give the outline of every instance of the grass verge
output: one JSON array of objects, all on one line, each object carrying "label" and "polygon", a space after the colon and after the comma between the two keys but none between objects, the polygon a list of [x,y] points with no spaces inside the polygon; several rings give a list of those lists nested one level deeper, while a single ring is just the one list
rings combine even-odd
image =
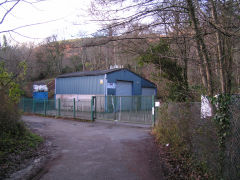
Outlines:
[{"label": "grass verge", "polygon": [[21,164],[23,164],[26,160],[31,158],[35,156],[36,154],[35,152],[39,146],[43,141],[43,138],[33,133],[29,130],[25,128],[24,132],[21,132],[21,134],[16,133],[15,135],[9,134],[10,133],[5,133],[1,134],[0,139],[0,179],[8,177],[9,174],[17,170],[19,170]]}]

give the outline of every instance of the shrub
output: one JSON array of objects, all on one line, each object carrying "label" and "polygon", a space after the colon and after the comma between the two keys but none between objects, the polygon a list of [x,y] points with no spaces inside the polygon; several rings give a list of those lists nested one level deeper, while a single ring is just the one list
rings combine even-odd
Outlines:
[{"label": "shrub", "polygon": [[[32,133],[26,128],[24,124],[21,120],[21,115],[18,109],[18,103],[20,99],[21,93],[20,87],[17,81],[23,80],[24,72],[17,74],[10,73],[5,69],[4,64],[0,62],[0,178],[5,177],[9,166],[16,166],[15,162],[20,156],[20,154],[29,151],[34,148],[38,146],[38,144],[44,140],[40,137]],[[24,62],[19,66],[24,68]]]},{"label": "shrub", "polygon": [[216,168],[214,167],[216,160],[216,155],[218,151],[216,141],[216,132],[214,127],[212,126],[213,122],[210,120],[205,120],[200,118],[200,103],[167,103],[162,105],[158,112],[157,124],[153,130],[153,132],[156,137],[157,142],[166,148],[169,156],[170,164],[179,171],[174,173],[177,177],[177,180],[180,176],[184,176],[185,179],[214,179],[214,174],[212,173]]}]

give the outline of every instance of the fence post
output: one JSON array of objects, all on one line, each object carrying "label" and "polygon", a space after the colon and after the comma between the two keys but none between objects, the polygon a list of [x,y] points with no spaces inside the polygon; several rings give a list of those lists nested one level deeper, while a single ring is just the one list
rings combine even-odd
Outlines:
[{"label": "fence post", "polygon": [[122,98],[123,97],[119,96],[119,121],[121,121],[121,117],[122,109]]},{"label": "fence post", "polygon": [[91,99],[91,119],[93,122],[95,118],[94,117],[94,112],[95,114],[94,110],[95,112],[94,103],[95,96],[92,96]]},{"label": "fence post", "polygon": [[113,103],[114,107],[113,105],[114,111],[114,120],[117,120],[116,113],[117,109],[116,108],[116,96],[113,96]]},{"label": "fence post", "polygon": [[58,100],[58,116],[59,118],[61,114],[60,111],[60,97]]},{"label": "fence post", "polygon": [[25,98],[23,98],[23,112],[25,112]]},{"label": "fence post", "polygon": [[95,104],[94,115],[94,119],[96,119],[97,107],[97,100],[96,96],[94,96],[95,100]]},{"label": "fence post", "polygon": [[32,112],[35,113],[35,99],[33,97],[33,107]]},{"label": "fence post", "polygon": [[76,118],[75,103],[77,103],[75,101],[75,97],[73,100],[73,117]]},{"label": "fence post", "polygon": [[46,99],[44,99],[44,116],[46,116]]},{"label": "fence post", "polygon": [[155,124],[155,97],[153,94],[152,99],[152,125],[154,128]]}]

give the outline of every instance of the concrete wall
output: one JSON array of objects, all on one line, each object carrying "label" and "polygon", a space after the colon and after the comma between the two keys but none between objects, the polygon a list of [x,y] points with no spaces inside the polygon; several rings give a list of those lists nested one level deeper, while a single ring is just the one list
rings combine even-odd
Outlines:
[{"label": "concrete wall", "polygon": [[[61,107],[60,108],[64,110],[73,110],[74,103],[73,102],[75,97],[75,105],[76,111],[85,112],[90,112],[91,110],[91,100],[92,96],[97,96],[95,95],[88,95],[70,94],[57,94],[56,96],[56,100],[59,99],[60,99],[61,104],[60,102]],[[104,106],[105,101],[97,101],[97,108],[98,112],[102,111],[102,108],[106,106]],[[56,103],[56,108],[58,107],[58,103]],[[103,98],[104,100],[104,95]]]},{"label": "concrete wall", "polygon": [[78,94],[56,94],[56,99],[59,99],[64,100],[62,99],[69,100],[73,100],[75,98],[76,101],[81,100],[91,100],[91,97],[95,95],[87,94],[82,95]]}]

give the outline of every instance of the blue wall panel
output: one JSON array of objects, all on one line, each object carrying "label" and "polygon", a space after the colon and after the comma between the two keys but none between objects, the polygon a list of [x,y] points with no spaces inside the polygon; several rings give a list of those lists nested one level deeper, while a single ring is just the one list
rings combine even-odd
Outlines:
[{"label": "blue wall panel", "polygon": [[[110,83],[116,83],[118,81],[129,81],[133,82],[133,94],[131,95],[141,95],[141,78],[133,73],[124,69],[120,71],[117,71],[107,74],[107,82]],[[109,90],[112,94],[114,90],[114,94],[112,95],[116,95],[116,89]]]},{"label": "blue wall panel", "polygon": [[[56,81],[56,94],[89,94],[104,95],[104,74],[99,76],[89,76],[75,77],[61,78],[57,78]],[[101,85],[100,81],[102,81],[103,82]]]},{"label": "blue wall panel", "polygon": [[48,92],[33,92],[33,98],[36,99],[48,99]]},{"label": "blue wall panel", "polygon": [[151,88],[156,88],[156,86],[152,83],[142,78],[141,81],[142,87]]},{"label": "blue wall panel", "polygon": [[[107,74],[107,82],[110,83],[115,83],[118,81],[129,81],[133,83],[133,94],[131,95],[142,95],[142,87],[153,88],[157,89],[156,88],[156,86],[152,83],[131,72],[125,69],[124,70],[112,72],[112,73]],[[116,89],[107,89],[107,95],[116,95]]]},{"label": "blue wall panel", "polygon": [[[142,87],[155,88],[156,88],[154,84],[142,78],[136,74],[126,69],[121,69],[123,70],[120,70],[108,73],[106,77],[106,82],[105,79],[105,75],[87,76],[77,77],[57,78],[56,81],[56,94],[87,94],[104,95],[105,93],[105,87],[107,91],[105,95],[116,95],[116,85],[117,81],[125,81],[132,82],[132,95],[142,95]],[[99,82],[102,80],[102,84]],[[115,82],[115,86],[113,85]],[[111,84],[108,83],[113,83]]]}]

